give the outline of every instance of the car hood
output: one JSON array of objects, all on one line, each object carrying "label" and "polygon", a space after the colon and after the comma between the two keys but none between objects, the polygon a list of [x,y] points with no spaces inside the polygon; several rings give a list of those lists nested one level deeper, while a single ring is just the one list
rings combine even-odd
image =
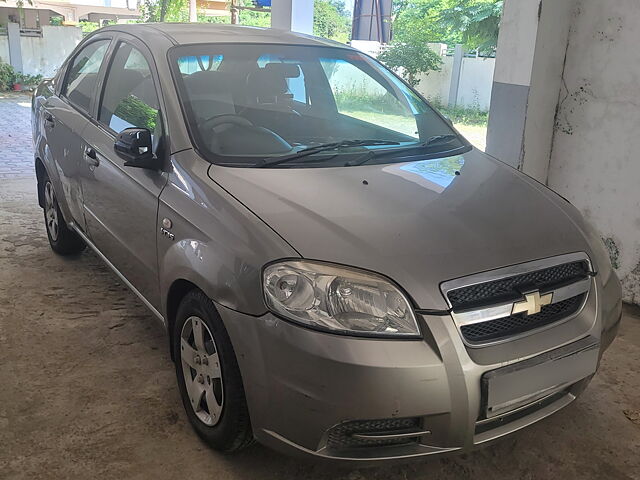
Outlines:
[{"label": "car hood", "polygon": [[234,168],[212,165],[208,175],[263,220],[305,258],[338,263],[368,269],[390,277],[407,291],[419,308],[445,310],[448,306],[439,289],[440,282],[479,272],[561,254],[589,250],[586,240],[576,224],[560,204],[563,200],[541,185],[508,166],[475,149],[463,155],[391,164],[333,168]]}]

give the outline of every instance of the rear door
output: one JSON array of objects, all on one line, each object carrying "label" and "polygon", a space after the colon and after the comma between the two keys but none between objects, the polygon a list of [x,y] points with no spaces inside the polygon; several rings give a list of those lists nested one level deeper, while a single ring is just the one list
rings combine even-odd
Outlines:
[{"label": "rear door", "polygon": [[132,37],[122,34],[116,41],[101,87],[101,94],[94,110],[95,121],[88,125],[84,131],[86,169],[82,176],[82,185],[87,228],[93,242],[111,262],[155,308],[160,309],[156,241],[158,201],[161,192],[167,181],[167,174],[160,170],[151,170],[124,166],[125,161],[115,153],[114,144],[117,134],[128,127],[143,127],[151,130],[154,141],[154,152],[161,160],[164,155],[165,136],[159,98],[157,73],[151,68],[154,64],[146,47]]},{"label": "rear door", "polygon": [[108,35],[94,39],[86,44],[68,61],[67,66],[58,95],[49,97],[43,105],[44,109],[42,113],[43,128],[47,139],[45,154],[51,156],[46,163],[56,166],[56,172],[51,172],[52,179],[59,195],[63,195],[66,200],[75,224],[84,230],[85,226],[82,204],[82,193],[80,185],[80,176],[83,165],[82,133],[89,122],[89,113],[93,106],[93,100],[100,72],[104,65],[111,39]]}]

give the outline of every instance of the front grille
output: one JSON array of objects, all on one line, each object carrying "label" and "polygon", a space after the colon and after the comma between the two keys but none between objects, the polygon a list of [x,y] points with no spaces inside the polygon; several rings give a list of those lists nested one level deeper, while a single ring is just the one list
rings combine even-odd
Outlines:
[{"label": "front grille", "polygon": [[531,315],[526,315],[522,313],[484,322],[461,326],[460,330],[463,336],[469,343],[483,343],[489,341],[493,341],[516,335],[548,325],[571,316],[579,311],[584,301],[586,294],[582,294],[557,303],[547,305],[542,307],[539,313]]},{"label": "front grille", "polygon": [[589,273],[589,268],[586,261],[575,261],[502,279],[467,286],[447,291],[447,297],[455,312],[517,300],[522,297],[522,291],[530,289],[537,289],[541,291],[548,291],[563,285],[572,283],[586,277]]},{"label": "front grille", "polygon": [[399,438],[391,439],[365,439],[354,437],[353,434],[400,434],[414,431],[419,428],[419,418],[390,418],[392,419],[368,420],[352,421],[343,423],[336,426],[329,430],[328,434],[327,447],[340,450],[346,449],[366,447],[378,447],[402,445],[409,444],[417,442],[418,437]]}]

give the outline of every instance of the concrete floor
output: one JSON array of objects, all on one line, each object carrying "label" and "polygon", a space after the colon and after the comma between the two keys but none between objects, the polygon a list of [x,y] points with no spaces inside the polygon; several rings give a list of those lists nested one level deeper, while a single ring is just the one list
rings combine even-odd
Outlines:
[{"label": "concrete floor", "polygon": [[289,459],[258,445],[235,456],[222,456],[203,445],[188,425],[177,391],[164,333],[154,318],[92,253],[66,259],[55,255],[49,249],[39,208],[36,204],[34,179],[3,179],[0,188],[0,479],[64,478],[245,479],[386,479],[454,479],[475,478],[498,479],[640,479],[640,312],[627,308],[619,336],[604,358],[600,371],[584,395],[563,411],[492,446],[468,455],[384,468],[346,470]]}]

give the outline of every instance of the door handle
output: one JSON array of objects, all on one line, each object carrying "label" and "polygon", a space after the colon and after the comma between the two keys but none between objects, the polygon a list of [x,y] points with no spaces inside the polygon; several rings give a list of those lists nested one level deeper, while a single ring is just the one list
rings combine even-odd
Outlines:
[{"label": "door handle", "polygon": [[52,114],[48,112],[45,112],[44,117],[44,122],[50,124],[51,127],[55,126],[55,120]]},{"label": "door handle", "polygon": [[90,167],[94,167],[98,166],[100,162],[98,158],[96,150],[92,147],[87,146],[86,148],[85,146],[84,156],[85,160],[89,165]]}]

